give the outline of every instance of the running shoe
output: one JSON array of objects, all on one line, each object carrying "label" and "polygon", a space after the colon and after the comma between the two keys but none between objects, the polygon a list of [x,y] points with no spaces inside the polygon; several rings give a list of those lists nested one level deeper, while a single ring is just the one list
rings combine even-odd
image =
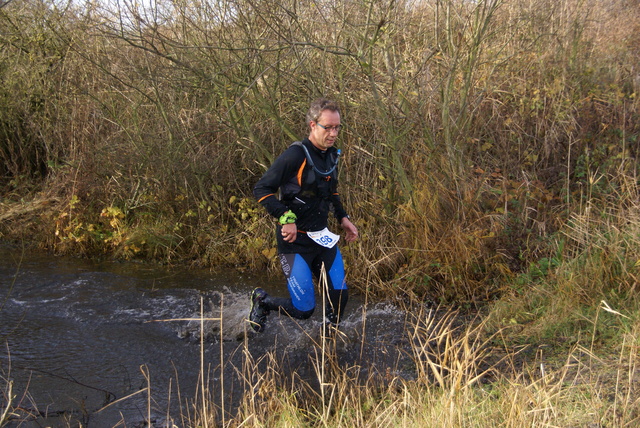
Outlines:
[{"label": "running shoe", "polygon": [[257,332],[263,332],[269,310],[265,307],[264,300],[267,296],[267,292],[259,287],[254,289],[251,295],[251,308],[249,314],[248,320],[252,329]]}]

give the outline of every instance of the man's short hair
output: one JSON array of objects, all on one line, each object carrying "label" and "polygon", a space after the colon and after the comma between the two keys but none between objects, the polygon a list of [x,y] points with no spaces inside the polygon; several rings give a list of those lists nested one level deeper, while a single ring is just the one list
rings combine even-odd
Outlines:
[{"label": "man's short hair", "polygon": [[306,121],[307,125],[311,122],[317,122],[318,118],[319,118],[323,111],[327,110],[340,113],[339,105],[335,102],[326,98],[319,98],[312,102],[306,116]]}]

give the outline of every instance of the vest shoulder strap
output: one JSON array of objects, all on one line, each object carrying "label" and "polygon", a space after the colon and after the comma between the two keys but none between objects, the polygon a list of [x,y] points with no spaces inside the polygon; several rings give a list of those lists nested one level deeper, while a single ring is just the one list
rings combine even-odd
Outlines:
[{"label": "vest shoulder strap", "polygon": [[308,164],[312,167],[315,172],[321,176],[326,177],[330,175],[336,168],[338,164],[339,159],[341,152],[340,150],[337,150],[337,155],[335,158],[335,162],[333,166],[326,172],[321,171],[316,167],[306,146],[300,141],[294,141],[290,146],[298,146],[302,148],[305,154],[306,159]]}]

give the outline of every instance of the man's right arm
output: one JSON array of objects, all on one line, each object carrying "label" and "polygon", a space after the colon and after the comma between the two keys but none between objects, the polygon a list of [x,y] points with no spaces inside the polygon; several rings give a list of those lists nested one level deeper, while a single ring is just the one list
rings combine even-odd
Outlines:
[{"label": "man's right arm", "polygon": [[280,187],[291,179],[296,173],[296,169],[302,161],[298,159],[296,151],[289,148],[278,157],[257,183],[253,190],[254,196],[260,204],[264,206],[268,213],[277,219],[288,211],[288,207],[281,202],[276,195]]}]

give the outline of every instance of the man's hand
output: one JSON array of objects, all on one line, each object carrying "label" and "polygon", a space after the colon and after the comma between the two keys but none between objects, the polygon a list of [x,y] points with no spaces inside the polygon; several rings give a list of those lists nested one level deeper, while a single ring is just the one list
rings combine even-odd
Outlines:
[{"label": "man's hand", "polygon": [[290,223],[282,226],[281,233],[285,242],[293,243],[296,240],[297,236],[297,227],[295,223]]},{"label": "man's hand", "polygon": [[345,239],[348,243],[353,242],[358,238],[358,232],[356,227],[347,217],[343,217],[341,221],[341,226],[346,233]]}]

